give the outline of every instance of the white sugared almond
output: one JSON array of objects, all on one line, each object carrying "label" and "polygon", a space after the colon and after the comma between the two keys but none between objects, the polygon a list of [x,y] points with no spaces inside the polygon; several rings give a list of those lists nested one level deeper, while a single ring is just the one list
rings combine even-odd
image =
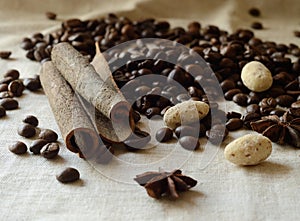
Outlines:
[{"label": "white sugared almond", "polygon": [[262,92],[267,90],[272,86],[273,80],[270,70],[261,63],[257,61],[251,61],[244,66],[241,72],[241,78],[243,83],[246,87],[252,91],[257,92]]},{"label": "white sugared almond", "polygon": [[209,106],[205,103],[206,102],[189,100],[190,101],[185,101],[174,106],[168,109],[164,115],[163,119],[166,126],[172,129],[174,129],[179,126],[183,124],[191,123],[196,122],[203,118],[208,114],[209,110]]},{"label": "white sugared almond", "polygon": [[225,148],[224,154],[226,159],[231,162],[238,165],[256,165],[260,163],[269,157],[272,151],[272,144],[270,140],[266,137],[262,135],[258,134],[248,134],[236,139],[227,145]]}]

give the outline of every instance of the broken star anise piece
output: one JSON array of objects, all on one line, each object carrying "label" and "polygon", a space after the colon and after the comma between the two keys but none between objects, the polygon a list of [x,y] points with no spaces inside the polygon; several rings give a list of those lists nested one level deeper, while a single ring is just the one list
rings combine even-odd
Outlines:
[{"label": "broken star anise piece", "polygon": [[278,117],[277,115],[272,115],[264,117],[260,120],[253,122],[250,123],[252,130],[253,130],[267,137],[272,141],[281,144],[287,143],[295,147],[300,148],[300,118],[294,114],[293,115],[289,109],[288,111],[286,111],[282,117]]},{"label": "broken star anise piece", "polygon": [[179,197],[178,192],[188,191],[187,190],[193,187],[197,184],[197,181],[187,176],[183,175],[181,170],[175,170],[171,172],[160,171],[158,172],[153,171],[142,173],[144,174],[137,175],[134,179],[136,182],[145,187],[148,194],[150,196],[154,198],[158,199],[163,195],[169,195],[172,197],[171,198],[175,199]]}]

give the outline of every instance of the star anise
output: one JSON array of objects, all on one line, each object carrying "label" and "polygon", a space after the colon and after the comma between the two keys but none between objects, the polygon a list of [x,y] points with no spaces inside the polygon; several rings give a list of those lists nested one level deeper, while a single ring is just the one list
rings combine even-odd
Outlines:
[{"label": "star anise", "polygon": [[188,191],[187,190],[193,187],[197,184],[197,181],[189,177],[182,174],[182,171],[177,169],[171,172],[167,172],[159,170],[159,172],[152,171],[143,173],[143,174],[138,175],[133,179],[137,182],[142,186],[144,186],[149,196],[157,199],[161,197],[163,195],[169,195],[172,197],[171,198],[175,199],[179,197],[178,192]]},{"label": "star anise", "polygon": [[278,117],[277,115],[273,115],[262,117],[262,119],[254,122],[251,122],[250,124],[253,130],[267,137],[272,141],[281,144],[287,143],[295,147],[300,148],[300,120],[299,116],[295,116],[291,111],[292,110],[287,110],[282,117]]}]

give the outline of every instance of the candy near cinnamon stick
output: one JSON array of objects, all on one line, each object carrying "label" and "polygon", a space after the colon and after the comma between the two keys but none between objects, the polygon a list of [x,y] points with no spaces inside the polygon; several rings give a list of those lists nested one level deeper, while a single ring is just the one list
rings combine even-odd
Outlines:
[{"label": "candy near cinnamon stick", "polygon": [[[87,58],[82,55],[69,44],[67,43],[59,43],[52,48],[51,57],[53,63],[73,89],[105,116],[110,119],[116,128],[121,123],[123,128],[128,128],[123,133],[122,137],[128,137],[131,134],[134,123],[131,112],[131,106],[125,99],[122,94],[118,92],[116,88],[111,86],[113,84],[103,81],[101,78],[96,72],[93,66],[89,62]],[[126,132],[128,136],[123,136]],[[105,63],[105,60],[101,61]]]},{"label": "candy near cinnamon stick", "polygon": [[49,101],[53,113],[67,147],[71,151],[77,153],[82,157],[89,158],[94,155],[100,150],[101,146],[99,142],[99,137],[93,125],[80,103],[80,102],[72,89],[54,66],[51,61],[44,63],[40,75],[41,83]]}]

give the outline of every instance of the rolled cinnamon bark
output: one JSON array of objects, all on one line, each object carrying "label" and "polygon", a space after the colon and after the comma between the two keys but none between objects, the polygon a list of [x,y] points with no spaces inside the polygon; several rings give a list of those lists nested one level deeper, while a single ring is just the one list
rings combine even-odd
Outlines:
[{"label": "rolled cinnamon bark", "polygon": [[53,62],[49,61],[44,63],[40,75],[40,80],[51,107],[53,113],[67,147],[71,152],[79,153],[79,157],[90,158],[100,149],[99,137],[95,129],[88,116],[81,105],[80,102],[72,89],[52,63]]},{"label": "rolled cinnamon bark", "polygon": [[79,93],[83,98],[95,106],[103,115],[112,120],[113,125],[121,124],[128,127],[128,137],[131,132],[131,130],[134,126],[131,110],[131,106],[117,90],[108,83],[104,82],[96,72],[93,66],[89,62],[87,58],[82,55],[69,44],[64,42],[54,46],[51,53],[51,58],[53,63],[73,89]]}]

